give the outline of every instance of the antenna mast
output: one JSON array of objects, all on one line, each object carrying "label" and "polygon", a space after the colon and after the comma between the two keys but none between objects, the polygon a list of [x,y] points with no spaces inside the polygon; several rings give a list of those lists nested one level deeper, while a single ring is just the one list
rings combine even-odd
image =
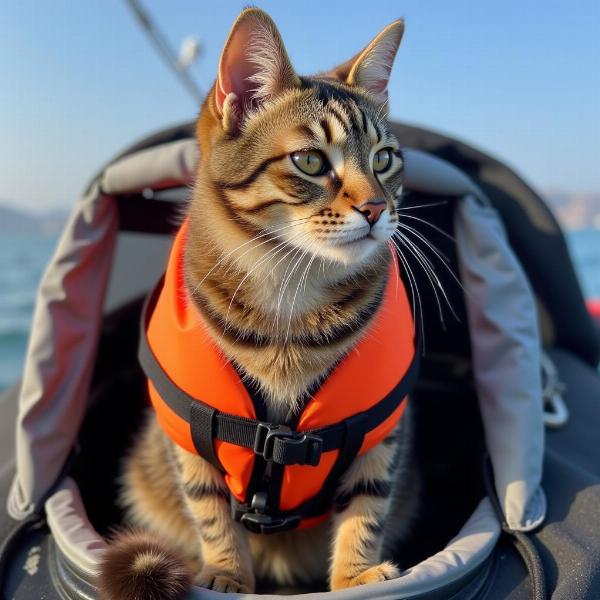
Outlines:
[{"label": "antenna mast", "polygon": [[149,15],[147,11],[143,8],[138,0],[125,0],[138,22],[146,33],[164,61],[195,100],[196,104],[200,104],[203,99],[203,94],[187,70],[169,44],[166,38],[160,31]]}]

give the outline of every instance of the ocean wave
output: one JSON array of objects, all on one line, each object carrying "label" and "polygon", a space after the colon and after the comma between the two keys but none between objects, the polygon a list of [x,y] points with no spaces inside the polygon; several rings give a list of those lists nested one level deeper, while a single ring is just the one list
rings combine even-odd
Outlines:
[{"label": "ocean wave", "polygon": [[31,328],[32,314],[31,310],[27,312],[7,311],[0,311],[0,335],[12,332],[22,332],[27,334]]},{"label": "ocean wave", "polygon": [[4,312],[13,311],[17,311],[21,312],[25,311],[30,312],[33,310],[35,302],[35,291],[18,290],[20,291],[13,293],[3,293],[2,297],[0,297],[0,311]]},{"label": "ocean wave", "polygon": [[0,345],[3,346],[12,344],[22,342],[27,340],[29,335],[29,329],[16,328],[14,329],[0,329]]}]

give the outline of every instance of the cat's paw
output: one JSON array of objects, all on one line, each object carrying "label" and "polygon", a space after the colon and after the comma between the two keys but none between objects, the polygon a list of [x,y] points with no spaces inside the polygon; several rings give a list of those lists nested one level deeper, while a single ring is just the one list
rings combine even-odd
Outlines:
[{"label": "cat's paw", "polygon": [[242,581],[242,577],[233,573],[220,570],[210,567],[205,567],[196,578],[195,583],[199,586],[215,591],[233,593],[251,593],[255,590],[253,582],[248,582]]},{"label": "cat's paw", "polygon": [[387,561],[378,565],[371,567],[360,573],[355,575],[341,574],[337,576],[334,574],[331,581],[331,590],[335,590],[353,587],[366,584],[377,583],[396,578],[400,576],[400,570],[392,563]]}]

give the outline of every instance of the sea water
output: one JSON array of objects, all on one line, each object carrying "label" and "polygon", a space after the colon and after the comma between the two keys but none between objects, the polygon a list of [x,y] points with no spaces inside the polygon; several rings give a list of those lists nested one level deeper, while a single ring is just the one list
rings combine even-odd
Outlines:
[{"label": "sea water", "polygon": [[[57,238],[53,236],[18,234],[3,234],[0,238],[0,390],[17,381],[21,373],[31,322],[37,286],[56,244]],[[600,230],[591,229],[567,233],[567,237],[585,297],[600,298]]]},{"label": "sea water", "polygon": [[567,239],[573,259],[585,297],[600,299],[600,229],[587,229],[583,230],[567,232]]},{"label": "sea water", "polygon": [[52,255],[57,240],[56,236],[25,234],[11,234],[1,233],[0,238],[0,390],[19,379],[22,368],[33,311],[36,291],[43,272]]}]

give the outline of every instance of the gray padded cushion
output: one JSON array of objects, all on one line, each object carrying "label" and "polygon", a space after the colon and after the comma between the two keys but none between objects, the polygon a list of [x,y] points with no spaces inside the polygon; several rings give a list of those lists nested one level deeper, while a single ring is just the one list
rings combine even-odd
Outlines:
[{"label": "gray padded cushion", "polygon": [[[567,386],[566,399],[571,415],[569,422],[561,429],[547,431],[543,483],[548,499],[548,510],[544,526],[533,537],[544,564],[548,591],[552,592],[551,600],[595,600],[600,598],[600,447],[598,443],[600,428],[600,377],[598,372],[569,352],[554,348],[547,351],[556,365],[561,379]],[[497,570],[486,600],[531,600],[531,590],[523,562],[513,548],[504,548],[499,558]]]}]

